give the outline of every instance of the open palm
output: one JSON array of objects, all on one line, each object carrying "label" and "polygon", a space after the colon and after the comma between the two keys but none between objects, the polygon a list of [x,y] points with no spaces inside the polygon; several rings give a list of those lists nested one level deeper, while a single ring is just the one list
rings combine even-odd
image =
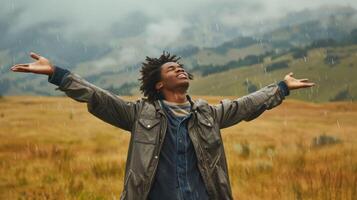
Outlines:
[{"label": "open palm", "polygon": [[50,75],[53,73],[54,68],[49,60],[35,53],[31,52],[30,55],[32,58],[36,60],[35,62],[31,63],[21,64],[17,64],[11,67],[10,69],[15,72],[20,72],[41,74]]},{"label": "open palm", "polygon": [[303,88],[311,87],[315,85],[316,84],[308,81],[310,80],[306,79],[297,79],[293,77],[293,73],[291,72],[285,76],[284,79],[285,82],[290,90],[296,89]]}]

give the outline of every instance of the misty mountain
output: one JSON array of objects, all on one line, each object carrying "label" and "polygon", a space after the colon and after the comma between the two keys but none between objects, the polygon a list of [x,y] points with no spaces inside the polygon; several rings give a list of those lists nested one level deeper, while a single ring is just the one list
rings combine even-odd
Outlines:
[{"label": "misty mountain", "polygon": [[[137,36],[143,33],[147,34],[156,34],[159,27],[169,26],[172,21],[161,21],[139,12],[132,12],[123,20],[117,22],[109,29],[110,35],[115,35],[114,39],[108,37],[108,41],[103,43],[89,41],[89,38],[69,38],[60,30],[65,29],[66,24],[60,20],[44,21],[33,26],[29,26],[20,32],[12,32],[11,24],[17,23],[13,13],[4,18],[0,18],[0,64],[0,94],[7,95],[63,95],[53,90],[54,86],[48,83],[46,76],[36,76],[32,74],[16,73],[11,72],[7,69],[14,63],[31,62],[27,52],[33,51],[47,57],[57,65],[69,69],[85,78],[89,81],[103,88],[120,88],[123,84],[134,89],[137,85],[140,64],[146,56],[146,52],[159,52],[163,50],[168,50],[182,56],[184,64],[190,69],[203,64],[220,66],[243,58],[249,55],[260,55],[270,51],[280,52],[295,47],[300,47],[308,45],[317,40],[329,38],[340,41],[349,36],[352,30],[357,27],[356,10],[351,7],[341,6],[339,7],[325,7],[289,13],[285,16],[274,20],[270,20],[266,23],[256,25],[256,32],[244,31],[244,27],[236,27],[228,26],[217,21],[198,16],[192,22],[188,30],[186,22],[179,25],[184,31],[177,29],[181,36],[165,39],[163,48],[155,43],[161,41],[146,41]],[[149,22],[157,22],[156,26],[146,27]],[[199,35],[204,39],[200,40],[194,39]],[[138,46],[142,47],[143,51],[137,50]],[[251,32],[245,36],[243,32]],[[152,53],[148,56],[158,56]],[[133,24],[131,20],[138,22]],[[98,36],[102,42],[102,37]]]}]

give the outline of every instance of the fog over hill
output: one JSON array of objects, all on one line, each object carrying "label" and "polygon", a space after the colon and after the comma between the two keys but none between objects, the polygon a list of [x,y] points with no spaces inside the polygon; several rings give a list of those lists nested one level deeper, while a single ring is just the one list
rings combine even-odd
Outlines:
[{"label": "fog over hill", "polygon": [[[55,64],[62,66],[90,79],[100,86],[107,87],[111,85],[120,86],[126,83],[135,82],[138,77],[138,66],[146,56],[157,56],[164,50],[169,50],[184,55],[191,65],[194,53],[206,48],[214,48],[243,36],[248,36],[274,42],[286,37],[285,33],[276,38],[270,36],[286,32],[293,36],[287,38],[297,44],[305,44],[315,39],[330,37],[342,37],[356,27],[357,18],[356,11],[357,5],[356,1],[348,0],[341,1],[321,0],[312,2],[307,0],[290,2],[279,0],[268,1],[258,0],[247,1],[239,0],[225,0],[219,1],[207,0],[187,1],[167,1],[159,0],[150,2],[115,0],[96,1],[92,0],[86,1],[82,0],[76,1],[47,1],[3,0],[0,9],[0,57],[0,94],[7,95],[32,94],[41,95],[59,95],[58,91],[53,90],[54,86],[46,84],[47,77],[30,74],[12,73],[8,70],[12,64],[17,63],[29,62],[28,52],[34,51],[51,59]],[[304,35],[300,38],[293,34],[297,24],[312,23],[311,27],[318,27],[319,34]]]}]

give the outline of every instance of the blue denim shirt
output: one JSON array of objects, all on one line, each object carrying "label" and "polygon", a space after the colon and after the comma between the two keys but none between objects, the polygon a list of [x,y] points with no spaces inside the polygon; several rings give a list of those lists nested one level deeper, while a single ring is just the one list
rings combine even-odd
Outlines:
[{"label": "blue denim shirt", "polygon": [[202,200],[209,199],[205,186],[197,165],[197,157],[192,143],[188,133],[187,124],[188,120],[191,116],[191,114],[185,117],[179,117],[173,114],[169,108],[165,104],[161,102],[164,108],[168,121],[168,127],[162,148],[160,153],[158,166],[154,181],[149,196],[150,200],[162,199],[169,200]]}]

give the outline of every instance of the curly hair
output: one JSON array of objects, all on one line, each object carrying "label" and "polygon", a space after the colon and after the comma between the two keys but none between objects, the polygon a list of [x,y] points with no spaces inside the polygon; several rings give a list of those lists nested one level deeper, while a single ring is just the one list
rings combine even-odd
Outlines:
[{"label": "curly hair", "polygon": [[[178,62],[181,58],[164,51],[160,57],[158,58],[151,58],[147,56],[146,58],[146,62],[144,62],[143,61],[141,71],[140,69],[141,76],[139,79],[140,83],[141,81],[140,89],[141,93],[143,93],[145,97],[147,97],[149,101],[153,102],[154,101],[163,98],[162,94],[158,91],[156,90],[155,86],[157,82],[161,81],[161,66],[166,63],[169,62],[175,62],[181,66],[182,68],[183,66],[184,65]],[[193,75],[189,73],[188,72],[189,79],[193,80]]]}]

